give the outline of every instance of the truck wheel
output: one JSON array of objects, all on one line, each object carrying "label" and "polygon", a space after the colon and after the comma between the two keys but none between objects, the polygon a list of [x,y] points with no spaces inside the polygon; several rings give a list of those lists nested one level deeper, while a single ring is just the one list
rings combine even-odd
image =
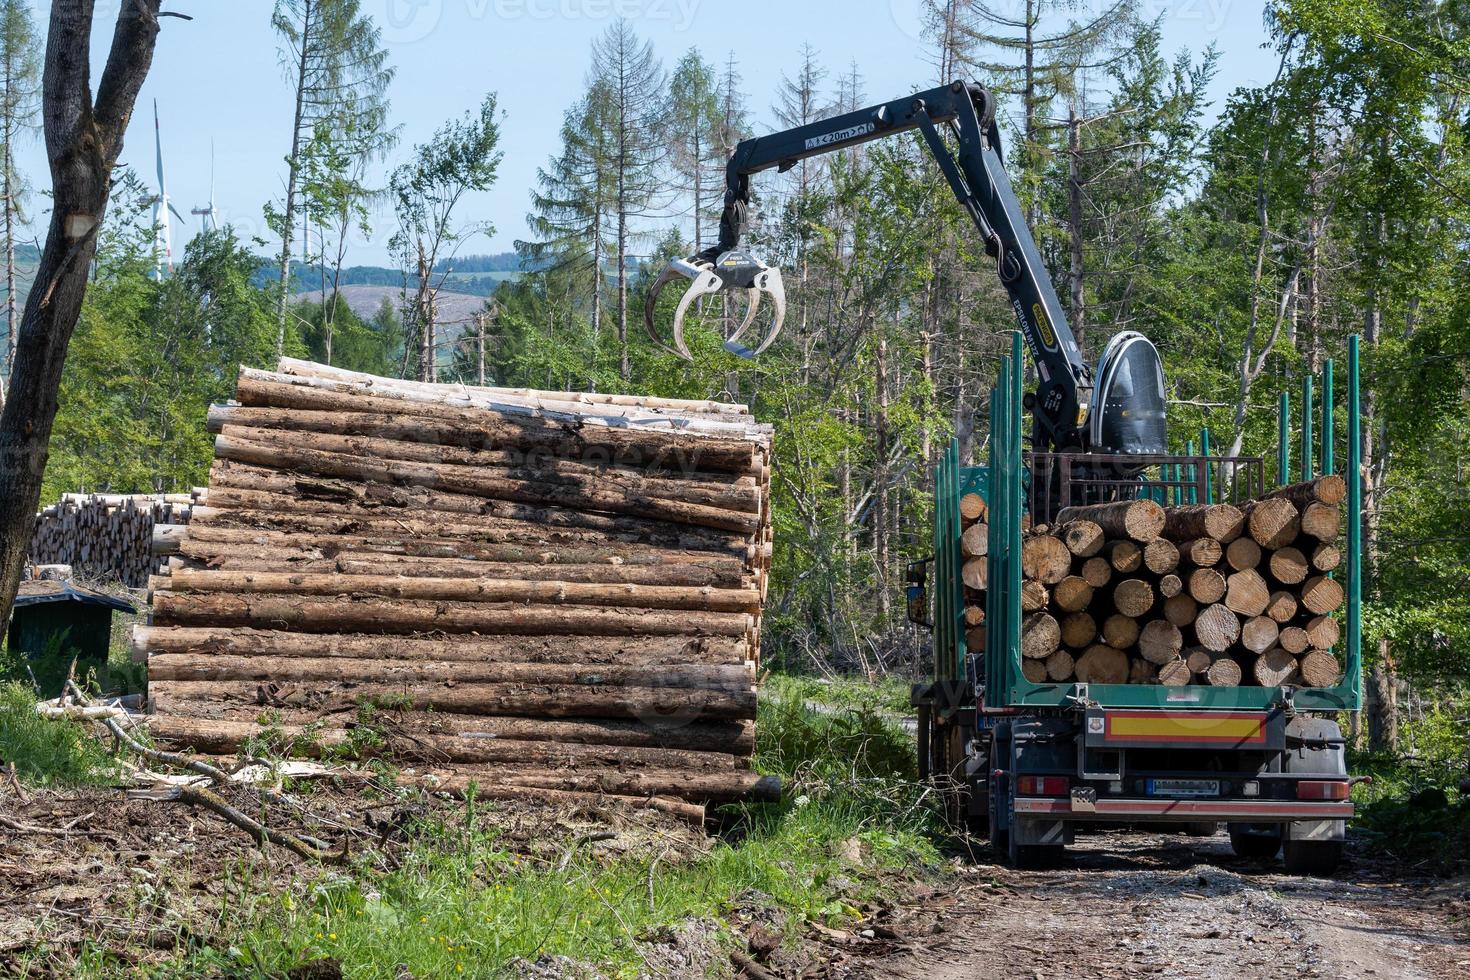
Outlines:
[{"label": "truck wheel", "polygon": [[1293,874],[1320,877],[1330,877],[1337,869],[1341,861],[1343,848],[1343,841],[1297,840],[1286,839],[1283,845],[1283,855],[1286,872]]},{"label": "truck wheel", "polygon": [[1248,825],[1240,825],[1230,824],[1229,829],[1230,842],[1233,852],[1241,858],[1256,859],[1272,859],[1282,847],[1282,832],[1280,827],[1262,828],[1252,828]]},{"label": "truck wheel", "polygon": [[1186,836],[1204,838],[1214,837],[1218,833],[1219,825],[1214,821],[1197,821],[1188,823],[1183,826],[1183,832]]}]

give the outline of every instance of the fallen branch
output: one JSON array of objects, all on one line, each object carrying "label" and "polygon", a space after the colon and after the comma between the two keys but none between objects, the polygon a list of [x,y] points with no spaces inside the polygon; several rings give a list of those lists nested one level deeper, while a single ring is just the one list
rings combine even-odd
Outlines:
[{"label": "fallen branch", "polygon": [[235,808],[213,791],[200,786],[181,784],[163,784],[149,789],[131,790],[127,793],[128,799],[142,799],[162,801],[176,800],[205,808],[250,834],[260,844],[270,843],[287,848],[302,857],[332,863],[343,863],[349,852],[349,840],[345,838],[340,851],[333,851],[309,844],[294,835],[271,829]]}]

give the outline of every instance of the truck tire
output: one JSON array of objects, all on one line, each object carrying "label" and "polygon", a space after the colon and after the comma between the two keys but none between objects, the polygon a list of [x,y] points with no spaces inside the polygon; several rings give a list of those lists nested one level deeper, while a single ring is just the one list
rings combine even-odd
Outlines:
[{"label": "truck tire", "polygon": [[1219,825],[1216,821],[1195,821],[1183,825],[1183,832],[1186,836],[1202,838],[1214,837],[1218,833]]},{"label": "truck tire", "polygon": [[1286,871],[1291,874],[1318,877],[1332,876],[1340,865],[1343,849],[1343,842],[1338,840],[1298,840],[1286,839],[1283,844],[1283,856]]},{"label": "truck tire", "polygon": [[1272,859],[1282,847],[1282,829],[1278,826],[1270,828],[1255,828],[1250,825],[1230,824],[1228,828],[1232,850],[1238,857],[1250,859]]}]

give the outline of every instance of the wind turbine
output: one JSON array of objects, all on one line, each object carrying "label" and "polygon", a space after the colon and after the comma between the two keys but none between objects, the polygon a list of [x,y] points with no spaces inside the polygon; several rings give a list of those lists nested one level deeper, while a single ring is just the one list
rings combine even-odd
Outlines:
[{"label": "wind turbine", "polygon": [[166,272],[173,272],[172,239],[170,213],[182,222],[186,221],[170,201],[166,186],[157,99],[154,103],[158,192],[154,210],[155,244],[155,279],[161,280]]},{"label": "wind turbine", "polygon": [[218,213],[215,202],[215,157],[214,142],[212,138],[211,143],[211,174],[209,198],[207,206],[190,209],[192,214],[201,217],[201,229],[207,233],[218,230],[217,217]]}]

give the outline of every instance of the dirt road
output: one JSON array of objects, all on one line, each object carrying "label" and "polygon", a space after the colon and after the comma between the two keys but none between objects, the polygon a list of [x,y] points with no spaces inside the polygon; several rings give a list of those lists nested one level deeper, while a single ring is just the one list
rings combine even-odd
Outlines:
[{"label": "dirt road", "polygon": [[[895,911],[894,925],[867,942],[885,949],[862,950],[862,935],[834,950],[829,976],[939,980],[1162,977],[1219,980],[1242,978],[1470,978],[1470,878],[1405,879],[1391,876],[1389,868],[1355,857],[1335,880],[1296,878],[1282,874],[1279,864],[1235,859],[1224,836],[1203,840],[1164,835],[1115,833],[1080,840],[1064,867],[1027,873],[981,863],[958,872],[953,890],[943,887]],[[890,931],[896,941],[884,943],[882,933]]]}]

